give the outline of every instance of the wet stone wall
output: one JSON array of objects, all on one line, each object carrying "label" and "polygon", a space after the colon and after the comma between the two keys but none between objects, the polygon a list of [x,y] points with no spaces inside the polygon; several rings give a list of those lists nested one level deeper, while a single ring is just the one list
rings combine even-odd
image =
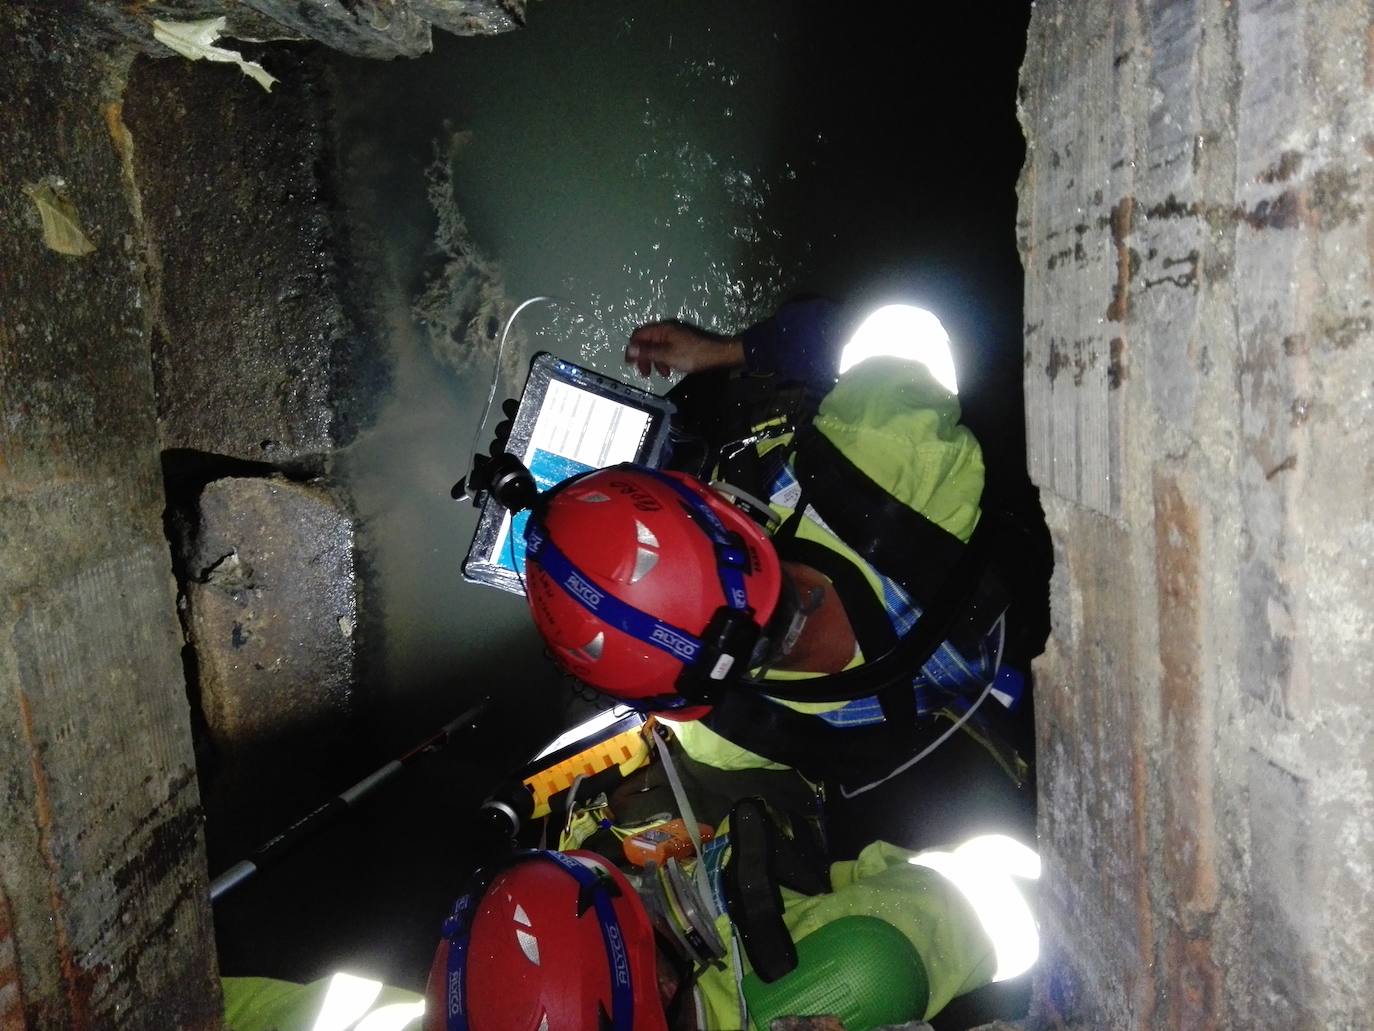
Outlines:
[{"label": "wet stone wall", "polygon": [[223,17],[225,36],[244,41],[314,41],[337,52],[357,57],[383,59],[418,56],[431,50],[434,29],[459,35],[481,35],[503,32],[519,27],[525,20],[526,0],[311,0],[310,4],[292,0],[71,0],[64,4],[70,15],[81,14],[79,31],[94,40],[114,41],[156,54],[165,52],[152,39],[152,21],[189,22]]},{"label": "wet stone wall", "polygon": [[338,270],[342,237],[329,179],[328,104],[317,47],[280,45],[243,50],[279,80],[269,93],[234,67],[141,56],[132,62],[121,106],[124,155],[140,208],[140,246],[149,291],[149,345],[167,501],[166,523],[183,637],[182,657],[191,698],[212,872],[216,872],[347,783],[354,770],[344,754],[355,692],[359,585],[348,497],[329,476],[330,456],[369,417],[362,380],[383,376],[384,358],[364,353],[343,306]]},{"label": "wet stone wall", "polygon": [[1374,539],[1374,318],[1370,240],[1374,238],[1374,55],[1368,4],[1293,0],[1241,4],[1093,3],[1037,3],[1020,83],[1029,153],[1020,185],[1020,245],[1026,272],[1026,398],[1029,459],[1056,540],[1052,641],[1037,669],[1045,949],[1038,986],[1038,1022],[1045,1026],[1185,1028],[1352,1028],[1366,1025],[1374,996],[1368,967],[1374,950],[1374,724],[1367,698],[1374,667],[1370,546]]},{"label": "wet stone wall", "polygon": [[163,447],[284,465],[306,463],[328,451],[333,437],[333,396],[350,397],[341,367],[347,328],[335,282],[336,251],[324,176],[324,122],[328,114],[315,63],[303,47],[265,47],[260,61],[278,80],[270,94],[231,66],[141,58],[133,63],[123,105],[133,177],[139,189],[153,305],[153,360]]},{"label": "wet stone wall", "polygon": [[168,1027],[217,1027],[219,1007],[198,794],[168,548],[161,521],[164,502],[137,219],[120,150],[117,100],[126,65],[71,36],[46,10],[0,4],[0,38],[14,43],[0,67],[0,95],[6,98],[0,129],[0,398],[0,836],[0,1012],[7,1028],[145,1028],[152,1012]]},{"label": "wet stone wall", "polygon": [[[331,473],[332,456],[371,419],[367,401],[386,377],[384,350],[358,328],[335,267],[348,246],[331,189],[330,105],[318,71],[320,42],[360,56],[393,57],[425,52],[433,26],[464,32],[504,31],[524,16],[519,0],[309,4],[205,0],[37,5],[0,1],[0,97],[0,374],[0,782],[0,1025],[33,1029],[218,1027],[220,1005],[208,896],[204,804],[214,817],[210,838],[215,869],[348,782],[362,758],[344,750],[359,670],[362,585],[350,501]],[[152,19],[228,18],[229,46],[278,79],[270,95],[232,64],[191,63],[151,41]]]},{"label": "wet stone wall", "polygon": [[[120,108],[124,160],[136,191],[149,296],[150,348],[168,506],[166,523],[179,590],[178,597],[212,872],[217,872],[376,765],[365,731],[382,672],[379,606],[368,597],[372,571],[339,458],[374,421],[392,374],[393,347],[375,299],[392,285],[373,228],[358,219],[357,171],[347,166],[367,144],[347,136],[334,109],[340,94],[353,88],[350,64],[313,43],[227,43],[276,79],[270,93],[232,65],[141,55],[132,61]],[[514,27],[512,20],[494,19],[490,31]]]}]

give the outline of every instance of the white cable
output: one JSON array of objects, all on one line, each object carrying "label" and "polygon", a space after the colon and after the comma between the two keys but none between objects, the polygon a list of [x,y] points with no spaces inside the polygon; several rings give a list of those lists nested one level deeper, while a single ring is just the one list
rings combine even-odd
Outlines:
[{"label": "white cable", "polygon": [[989,681],[974,704],[952,725],[938,738],[914,757],[878,779],[854,790],[841,785],[840,790],[842,796],[847,799],[851,799],[903,773],[921,761],[947,740],[954,733],[961,728],[981,705],[991,691],[1001,664],[1006,630],[1004,613],[998,620],[999,631],[996,663]]},{"label": "white cable", "polygon": [[[476,459],[482,440],[482,432],[490,415],[501,374],[503,356],[510,330],[518,316],[530,305],[542,302],[568,308],[593,324],[598,325],[582,306],[568,299],[552,295],[537,295],[520,302],[507,318],[499,339],[490,386],[481,417],[475,427],[471,446],[468,452]],[[473,460],[464,481],[469,484],[476,466]]]},{"label": "white cable", "polygon": [[[489,416],[500,377],[503,354],[510,329],[518,315],[527,307],[537,302],[566,303],[555,297],[546,295],[539,295],[524,300],[514,309],[506,321],[498,344],[489,391],[483,411],[474,431],[472,446],[469,450],[470,455],[477,456],[483,428]],[[469,482],[473,470],[469,469]]]},{"label": "white cable", "polygon": [[562,839],[569,835],[574,816],[574,808],[577,792],[585,777],[583,774],[578,774],[573,781],[569,789],[566,804],[566,814],[564,827],[559,842],[561,848]]}]

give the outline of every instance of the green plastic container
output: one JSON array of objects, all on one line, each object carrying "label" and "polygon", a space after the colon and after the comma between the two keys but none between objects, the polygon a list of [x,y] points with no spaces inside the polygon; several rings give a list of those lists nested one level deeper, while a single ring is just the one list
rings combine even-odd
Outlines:
[{"label": "green plastic container", "polygon": [[924,1016],[929,994],[927,974],[921,958],[907,937],[889,923],[872,916],[847,916],[830,923],[797,942],[798,965],[792,972],[769,985],[750,972],[744,979],[743,989],[751,1021],[758,1031],[767,1031],[772,1020],[785,1016],[838,1016],[848,1031],[862,1031],[890,1024],[901,1024]]}]

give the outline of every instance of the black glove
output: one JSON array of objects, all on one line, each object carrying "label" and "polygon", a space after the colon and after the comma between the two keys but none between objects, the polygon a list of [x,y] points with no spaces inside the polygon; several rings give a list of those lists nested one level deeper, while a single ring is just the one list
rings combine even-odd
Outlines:
[{"label": "black glove", "polygon": [[489,446],[488,454],[474,454],[469,474],[458,481],[451,490],[451,497],[457,500],[465,498],[479,508],[481,495],[491,487],[491,461],[505,452],[519,403],[516,399],[508,398],[501,405],[505,418],[497,424],[494,437]]}]

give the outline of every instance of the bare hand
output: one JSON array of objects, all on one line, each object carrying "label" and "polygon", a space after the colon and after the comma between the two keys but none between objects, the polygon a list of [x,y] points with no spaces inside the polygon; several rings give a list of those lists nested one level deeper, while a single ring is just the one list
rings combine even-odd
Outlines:
[{"label": "bare hand", "polygon": [[632,333],[625,354],[626,363],[634,363],[640,374],[648,377],[653,369],[665,377],[673,372],[690,373],[740,366],[744,364],[743,344],[739,339],[716,336],[698,328],[679,322],[657,322],[641,326]]}]

